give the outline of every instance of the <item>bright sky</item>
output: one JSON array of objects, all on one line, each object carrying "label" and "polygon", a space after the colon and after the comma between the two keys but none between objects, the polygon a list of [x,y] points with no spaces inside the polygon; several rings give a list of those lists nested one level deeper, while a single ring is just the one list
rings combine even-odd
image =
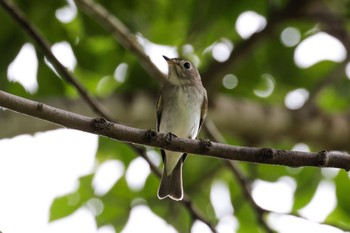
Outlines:
[{"label": "bright sky", "polygon": [[[98,199],[90,200],[88,205],[68,217],[48,224],[49,207],[54,198],[77,189],[77,179],[81,176],[96,171],[93,186],[97,195],[105,194],[125,172],[128,184],[133,190],[142,188],[150,170],[146,162],[137,157],[127,169],[121,162],[114,160],[97,165],[94,160],[97,147],[97,136],[68,129],[62,129],[35,134],[34,136],[22,135],[9,139],[0,139],[0,184],[1,190],[0,207],[0,229],[3,233],[34,232],[57,233],[55,232],[115,233],[113,227],[107,226],[97,229],[93,215],[102,212],[103,206]],[[341,61],[345,59],[345,50],[338,40],[322,31],[302,41],[299,29],[289,27],[281,33],[281,43],[288,47],[295,47],[295,63],[301,68],[306,68],[322,60]],[[253,185],[253,197],[261,207],[281,213],[288,213],[291,209],[296,184],[292,178],[282,177],[277,182],[255,181]],[[36,76],[37,63],[33,46],[28,43],[23,46],[17,57],[8,69],[9,80],[19,82],[30,92],[35,92],[38,87]],[[210,198],[217,216],[220,220],[217,228],[220,233],[231,232],[239,226],[234,214],[235,211],[229,197],[230,191],[223,181],[217,180],[212,187]],[[122,233],[141,232],[176,232],[174,228],[158,217],[145,204],[132,208],[129,221]],[[336,202],[334,184],[322,181],[314,198],[300,213],[304,216],[315,221],[322,221],[334,209]],[[335,233],[341,231],[314,223],[278,214],[269,216],[269,222],[280,232],[320,232]],[[238,17],[235,27],[240,36],[245,39],[250,37],[253,33],[262,30],[266,24],[265,18],[255,12],[249,11],[243,13]],[[156,45],[139,35],[139,40],[153,61],[165,73],[166,66],[161,56],[164,54],[171,57],[178,56],[174,47]],[[70,46],[66,41],[54,44],[53,51],[70,69],[74,69],[77,62]],[[225,61],[234,47],[233,43],[224,38],[208,49],[217,61]],[[308,98],[308,91],[304,89],[291,90],[285,98],[285,105],[291,109],[300,108]],[[267,84],[265,89],[252,90],[257,96],[264,98],[272,94],[275,86],[274,78],[269,74],[265,74],[260,77]],[[74,19],[76,12],[74,4],[69,0],[69,5],[57,11],[56,17],[64,23]],[[238,78],[233,74],[229,74],[222,78],[224,87],[232,89],[239,85]],[[116,67],[116,80],[123,81],[127,67],[126,63]],[[196,222],[192,229],[193,233],[211,232],[202,222]],[[294,149],[306,151],[310,149],[304,144],[297,144]],[[334,175],[337,171],[324,169],[325,176]],[[155,162],[160,163],[160,157],[150,152]],[[183,50],[191,52],[192,47],[188,45]],[[28,65],[28,60],[35,62]]]}]

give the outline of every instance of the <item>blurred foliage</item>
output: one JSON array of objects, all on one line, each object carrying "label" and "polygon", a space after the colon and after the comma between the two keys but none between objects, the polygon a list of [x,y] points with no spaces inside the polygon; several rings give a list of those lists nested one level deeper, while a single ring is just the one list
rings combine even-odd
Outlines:
[{"label": "blurred foliage", "polygon": [[[235,22],[242,12],[253,11],[266,18],[268,25],[274,11],[284,8],[290,2],[285,0],[259,1],[252,0],[244,1],[181,0],[175,1],[154,0],[148,1],[125,0],[119,1],[98,0],[105,6],[136,34],[140,34],[152,43],[175,46],[180,54],[184,45],[192,45],[193,51],[187,56],[199,58],[201,70],[207,70],[208,66],[217,64],[211,53],[213,46],[224,39],[233,43],[234,50],[244,42],[235,29]],[[145,72],[131,52],[125,49],[93,19],[79,11],[74,19],[67,23],[61,22],[56,16],[57,10],[68,7],[68,3],[63,0],[49,1],[29,0],[17,0],[16,2],[30,20],[52,44],[64,41],[69,43],[78,62],[73,73],[89,92],[102,98],[119,91],[132,94],[134,90],[140,89],[156,93],[159,87],[157,82]],[[340,64],[330,61],[322,61],[308,68],[302,69],[295,65],[293,56],[297,45],[288,48],[280,41],[280,34],[286,27],[293,27],[300,32],[302,40],[319,31],[318,23],[301,17],[282,20],[274,23],[275,28],[247,51],[247,55],[238,60],[231,69],[231,73],[238,77],[238,86],[232,90],[217,85],[215,92],[268,105],[283,106],[286,93],[302,87],[311,92]],[[117,232],[121,231],[127,222],[131,209],[137,204],[147,204],[153,212],[175,227],[180,232],[189,232],[194,220],[188,210],[177,202],[157,199],[156,194],[159,181],[152,172],[147,178],[144,187],[137,191],[131,189],[128,184],[124,172],[122,176],[108,192],[102,196],[96,195],[92,186],[93,174],[80,178],[79,187],[75,192],[56,198],[51,207],[50,221],[66,217],[92,200],[99,200],[103,205],[103,211],[95,216],[98,227],[109,224],[114,226]],[[216,224],[218,220],[210,200],[211,185],[216,179],[225,182],[230,190],[230,196],[234,209],[234,215],[239,223],[238,232],[259,232],[263,231],[256,218],[256,213],[245,197],[239,185],[221,161],[199,157],[189,157],[184,168],[185,188],[196,208],[210,221]],[[295,169],[264,165],[241,164],[242,171],[251,182],[257,179],[273,182],[284,176],[292,178],[295,182],[294,202],[291,212],[296,213],[310,203],[321,181],[326,180],[333,182],[336,188],[337,205],[325,222],[350,229],[350,182],[348,174],[342,170],[333,178],[325,178],[318,168],[301,168]],[[0,62],[0,88],[8,92],[33,99],[66,96],[77,99],[78,93],[51,69],[45,61],[44,54],[36,47],[37,58],[39,63],[37,72],[38,90],[31,95],[19,83],[10,81],[6,78],[9,64],[15,59],[23,44],[34,41],[0,8],[1,33],[0,38],[1,57]],[[335,83],[324,89],[315,101],[321,110],[331,112],[341,112],[347,110],[350,99],[350,83],[343,72]],[[100,137],[96,159],[98,165],[111,159],[121,161],[126,169],[138,154],[127,145]],[[266,74],[270,75],[274,80],[274,89],[271,95],[262,98],[254,94],[253,90],[267,86],[261,77]],[[128,64],[124,83],[114,78],[115,69],[122,63]],[[225,135],[226,139],[235,144],[245,143],[244,138],[235,138],[237,135]],[[297,142],[287,142],[272,146],[289,149]],[[336,14],[350,15],[340,6],[338,1],[335,8],[339,10]],[[215,77],[220,85],[222,76]],[[328,1],[329,6],[335,1]]]}]

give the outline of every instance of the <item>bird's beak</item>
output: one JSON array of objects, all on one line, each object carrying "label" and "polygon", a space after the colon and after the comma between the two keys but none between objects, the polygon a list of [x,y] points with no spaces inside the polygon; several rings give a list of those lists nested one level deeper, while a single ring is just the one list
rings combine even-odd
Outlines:
[{"label": "bird's beak", "polygon": [[171,59],[163,55],[163,57],[167,62],[171,60]]},{"label": "bird's beak", "polygon": [[174,60],[167,57],[163,55],[163,57],[166,61],[168,64],[168,66],[174,66],[175,65],[175,61]]}]

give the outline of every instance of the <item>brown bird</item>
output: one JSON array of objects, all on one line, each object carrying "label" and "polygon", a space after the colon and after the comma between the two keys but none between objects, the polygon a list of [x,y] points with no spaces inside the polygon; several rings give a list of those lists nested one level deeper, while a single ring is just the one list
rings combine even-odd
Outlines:
[{"label": "brown bird", "polygon": [[[162,57],[167,61],[169,70],[167,82],[165,82],[161,90],[157,103],[157,131],[171,135],[175,135],[178,137],[195,139],[199,132],[206,116],[207,110],[207,93],[202,84],[200,74],[194,65],[190,62],[186,60],[177,58],[170,59],[165,56]],[[175,152],[166,150],[161,150],[164,166],[161,182],[158,191],[158,197],[162,199],[169,197],[174,200],[182,200],[183,196],[182,167],[187,155],[186,153]]]}]

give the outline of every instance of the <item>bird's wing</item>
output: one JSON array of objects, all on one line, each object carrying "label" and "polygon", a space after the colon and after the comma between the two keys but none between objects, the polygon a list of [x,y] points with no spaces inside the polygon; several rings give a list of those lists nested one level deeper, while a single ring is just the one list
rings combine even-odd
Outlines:
[{"label": "bird's wing", "polygon": [[156,128],[157,132],[159,132],[160,124],[161,117],[163,108],[163,105],[162,94],[160,94],[157,101],[156,108]]},{"label": "bird's wing", "polygon": [[198,135],[204,122],[205,118],[207,114],[208,104],[207,94],[205,91],[203,101],[201,107],[201,112],[199,126],[198,133]]}]

